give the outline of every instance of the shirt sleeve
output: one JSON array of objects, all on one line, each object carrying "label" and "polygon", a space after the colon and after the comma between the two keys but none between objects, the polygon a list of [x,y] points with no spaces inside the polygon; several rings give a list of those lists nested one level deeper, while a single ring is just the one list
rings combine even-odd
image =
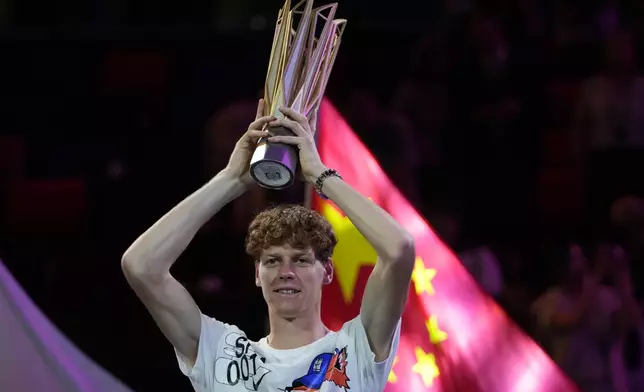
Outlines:
[{"label": "shirt sleeve", "polygon": [[380,362],[375,362],[375,355],[370,348],[365,329],[360,316],[359,316],[349,322],[349,327],[348,332],[355,342],[355,348],[360,369],[360,373],[363,378],[363,385],[367,387],[363,390],[374,391],[379,391],[384,389],[396,355],[399,343],[401,330],[401,319],[398,321],[391,345],[388,358]]},{"label": "shirt sleeve", "polygon": [[210,381],[214,379],[213,372],[217,350],[221,339],[224,333],[229,327],[228,325],[202,314],[201,319],[200,335],[198,347],[197,357],[193,366],[190,365],[190,361],[175,349],[175,351],[181,372],[190,379],[193,385],[206,388]]}]

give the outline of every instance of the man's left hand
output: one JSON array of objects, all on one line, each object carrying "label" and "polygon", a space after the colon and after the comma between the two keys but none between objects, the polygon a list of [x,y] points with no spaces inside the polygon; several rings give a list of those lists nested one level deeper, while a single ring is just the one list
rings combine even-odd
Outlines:
[{"label": "man's left hand", "polygon": [[268,126],[282,126],[290,130],[295,136],[272,136],[268,138],[268,143],[282,143],[295,146],[298,151],[301,169],[305,180],[310,183],[314,183],[317,179],[326,169],[321,160],[315,144],[314,131],[312,126],[307,117],[292,109],[283,107],[278,110],[286,117],[272,121]]}]

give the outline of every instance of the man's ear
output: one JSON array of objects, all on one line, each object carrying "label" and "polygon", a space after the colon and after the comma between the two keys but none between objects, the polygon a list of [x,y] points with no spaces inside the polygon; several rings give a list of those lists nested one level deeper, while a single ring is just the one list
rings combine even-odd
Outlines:
[{"label": "man's ear", "polygon": [[256,261],[255,264],[255,284],[257,287],[261,287],[261,283],[259,277],[259,261]]},{"label": "man's ear", "polygon": [[334,272],[333,263],[331,258],[330,258],[323,264],[324,268],[324,273],[323,284],[326,285],[330,284],[333,280]]}]

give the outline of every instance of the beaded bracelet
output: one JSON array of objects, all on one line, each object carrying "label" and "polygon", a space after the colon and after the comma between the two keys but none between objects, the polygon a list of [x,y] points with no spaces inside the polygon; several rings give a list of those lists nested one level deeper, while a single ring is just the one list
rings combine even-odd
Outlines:
[{"label": "beaded bracelet", "polygon": [[330,177],[337,177],[341,179],[343,179],[335,169],[328,169],[322,173],[317,179],[315,184],[314,187],[316,191],[322,199],[328,199],[328,198],[322,191],[322,187],[325,180]]}]

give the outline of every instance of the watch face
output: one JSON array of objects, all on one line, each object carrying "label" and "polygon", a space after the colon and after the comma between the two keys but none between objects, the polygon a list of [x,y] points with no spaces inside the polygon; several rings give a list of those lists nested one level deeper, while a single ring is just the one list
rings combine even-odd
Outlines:
[{"label": "watch face", "polygon": [[253,168],[253,176],[260,185],[270,188],[281,188],[289,184],[292,179],[292,175],[289,169],[282,164],[270,161],[259,161]]}]

